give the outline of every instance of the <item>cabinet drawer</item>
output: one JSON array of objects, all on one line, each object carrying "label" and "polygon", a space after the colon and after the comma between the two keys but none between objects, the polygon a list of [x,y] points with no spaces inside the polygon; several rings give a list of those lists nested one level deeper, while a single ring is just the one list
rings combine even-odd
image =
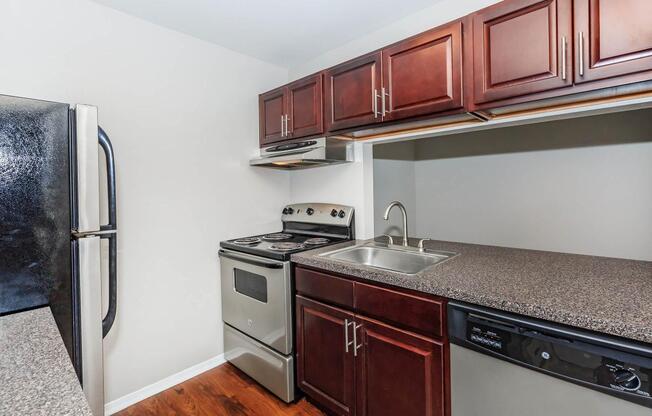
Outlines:
[{"label": "cabinet drawer", "polygon": [[298,267],[296,268],[295,279],[296,291],[311,298],[346,307],[353,308],[353,281],[337,277],[324,273]]},{"label": "cabinet drawer", "polygon": [[391,323],[396,326],[432,337],[443,337],[443,312],[445,308],[444,301],[436,300],[356,282],[354,289],[354,308],[357,313]]}]

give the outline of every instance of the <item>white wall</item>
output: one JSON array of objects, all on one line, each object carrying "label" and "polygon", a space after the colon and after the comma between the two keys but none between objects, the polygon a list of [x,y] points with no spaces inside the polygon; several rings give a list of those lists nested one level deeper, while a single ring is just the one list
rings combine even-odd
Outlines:
[{"label": "white wall", "polygon": [[248,159],[257,150],[257,93],[286,82],[288,71],[157,26],[85,0],[4,0],[0,5],[0,44],[3,59],[0,68],[0,93],[59,101],[97,104],[100,121],[113,140],[118,168],[119,274],[118,314],[115,326],[105,342],[106,370],[106,401],[110,401],[221,353],[221,319],[217,252],[219,240],[277,228],[280,208],[289,201],[289,174],[248,168]]},{"label": "white wall", "polygon": [[[364,54],[390,44],[464,16],[470,13],[500,1],[501,0],[442,0],[436,2],[430,7],[389,24],[378,30],[369,33],[348,43],[323,54],[305,63],[290,68],[290,78],[294,80]],[[344,28],[337,28],[336,30],[347,30]]]},{"label": "white wall", "polygon": [[374,208],[373,212],[374,218],[374,236],[384,234],[399,236],[403,234],[402,216],[398,208],[393,208],[387,221],[383,219],[384,212],[389,203],[395,200],[402,202],[406,209],[408,217],[408,227],[409,235],[414,235],[417,217],[416,204],[415,153],[415,142],[402,142],[373,147],[373,164]]},{"label": "white wall", "polygon": [[310,202],[319,202],[340,204],[353,206],[355,210],[356,232],[356,238],[373,238],[373,177],[372,146],[361,143],[351,144],[351,149],[353,153],[353,162],[349,163],[302,170],[292,171],[290,175],[290,200],[295,203]]},{"label": "white wall", "polygon": [[417,224],[420,233],[436,239],[614,257],[628,258],[652,261],[652,144],[644,143],[577,149],[543,151],[416,162]]},{"label": "white wall", "polygon": [[[415,158],[414,167],[416,210],[415,236],[462,242],[645,260],[652,261],[652,138],[650,131],[652,110],[637,111],[455,135],[418,141],[414,145]],[[383,193],[401,195],[408,184],[397,180],[387,183]],[[386,161],[375,162],[374,179],[392,174],[378,171],[389,167]],[[385,205],[375,193],[375,205]],[[409,163],[403,160],[394,163]]]}]

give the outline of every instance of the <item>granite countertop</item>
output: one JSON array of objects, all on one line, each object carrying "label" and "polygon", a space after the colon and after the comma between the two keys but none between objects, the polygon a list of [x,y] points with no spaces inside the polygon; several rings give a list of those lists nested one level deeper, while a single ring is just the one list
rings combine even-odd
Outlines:
[{"label": "granite countertop", "polygon": [[318,255],[346,246],[374,240],[357,240],[295,254],[290,258],[296,263],[363,279],[415,290],[456,300],[506,311],[648,343],[652,343],[652,262],[559,253],[437,241],[426,241],[426,249],[457,252],[461,254],[440,264],[432,266],[415,275],[408,275],[330,259]]},{"label": "granite countertop", "polygon": [[45,307],[29,311],[0,317],[0,415],[46,415],[50,416],[59,415],[92,416],[91,412],[49,307]]}]

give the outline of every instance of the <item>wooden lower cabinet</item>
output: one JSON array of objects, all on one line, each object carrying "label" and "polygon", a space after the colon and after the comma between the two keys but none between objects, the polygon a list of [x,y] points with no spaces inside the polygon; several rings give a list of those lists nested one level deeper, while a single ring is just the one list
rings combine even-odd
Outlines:
[{"label": "wooden lower cabinet", "polygon": [[[449,355],[449,345],[445,334],[440,338],[431,338],[360,314],[316,301],[299,294],[296,298],[297,373],[299,388],[305,392],[310,399],[330,414],[341,415],[374,416],[396,415],[407,416],[450,416]],[[443,316],[433,316],[433,320],[441,320]]]},{"label": "wooden lower cabinet", "polygon": [[298,386],[315,401],[332,413],[338,415],[354,415],[354,358],[352,346],[346,351],[346,342],[348,335],[353,333],[347,327],[347,322],[354,322],[354,314],[296,295],[297,347],[297,370]]},{"label": "wooden lower cabinet", "polygon": [[446,388],[445,384],[447,349],[445,344],[391,327],[382,323],[356,316],[356,323],[359,327],[358,338],[362,345],[356,358],[356,416],[378,416],[391,415],[414,416],[446,416]]}]

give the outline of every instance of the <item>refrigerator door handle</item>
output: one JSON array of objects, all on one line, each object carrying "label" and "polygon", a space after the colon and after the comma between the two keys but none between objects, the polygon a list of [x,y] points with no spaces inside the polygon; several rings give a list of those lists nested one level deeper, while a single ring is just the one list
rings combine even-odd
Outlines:
[{"label": "refrigerator door handle", "polygon": [[111,230],[116,230],[117,225],[116,218],[116,182],[115,161],[113,149],[110,139],[104,130],[98,126],[98,139],[99,145],[103,148],[106,160],[107,185],[108,201],[108,224],[100,226],[100,230],[104,231]]},{"label": "refrigerator door handle", "polygon": [[101,239],[109,239],[109,265],[108,288],[109,291],[108,296],[108,308],[106,316],[102,319],[102,326],[103,338],[107,335],[111,329],[115,320],[117,308],[117,233],[113,233],[101,235]]}]

